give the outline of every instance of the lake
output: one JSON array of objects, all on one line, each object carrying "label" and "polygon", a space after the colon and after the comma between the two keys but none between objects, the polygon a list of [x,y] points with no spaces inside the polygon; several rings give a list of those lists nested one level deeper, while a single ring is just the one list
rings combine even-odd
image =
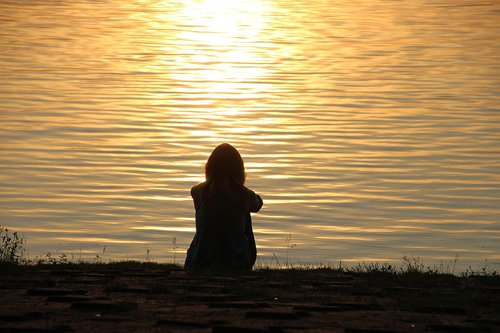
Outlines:
[{"label": "lake", "polygon": [[66,254],[72,259],[183,261],[194,232],[194,211],[189,188],[203,180],[204,165],[213,148],[224,141],[232,144],[242,153],[247,171],[247,184],[264,198],[264,208],[253,219],[260,264],[328,264],[370,262],[400,263],[403,256],[422,258],[426,264],[449,269],[457,258],[457,269],[500,266],[500,1],[447,1],[211,0],[162,1],[150,0],[52,1],[0,1],[0,225],[19,231],[26,238],[29,258]]}]

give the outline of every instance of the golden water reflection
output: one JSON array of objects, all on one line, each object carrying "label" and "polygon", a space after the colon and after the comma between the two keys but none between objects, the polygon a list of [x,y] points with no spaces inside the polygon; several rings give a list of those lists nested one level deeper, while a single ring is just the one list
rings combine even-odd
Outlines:
[{"label": "golden water reflection", "polygon": [[180,260],[194,233],[193,208],[189,193],[190,187],[203,179],[203,165],[217,143],[231,142],[240,150],[246,162],[249,186],[264,196],[264,210],[253,219],[261,263],[290,256],[291,261],[326,263],[368,261],[397,261],[405,255],[415,255],[434,263],[460,255],[460,265],[499,263],[500,172],[499,111],[500,62],[498,4],[450,7],[445,1],[426,3],[407,0],[382,5],[372,1],[309,1],[227,0],[71,2],[48,3],[36,0],[25,6],[11,2],[0,2],[0,126],[1,208],[0,223],[25,234],[33,256],[56,250],[100,256],[105,245],[107,259],[143,259],[146,253],[161,261]]}]

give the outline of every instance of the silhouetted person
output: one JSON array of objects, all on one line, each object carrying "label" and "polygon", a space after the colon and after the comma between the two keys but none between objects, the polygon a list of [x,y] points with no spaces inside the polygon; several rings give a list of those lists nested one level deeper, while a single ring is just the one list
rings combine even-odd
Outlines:
[{"label": "silhouetted person", "polygon": [[191,190],[191,195],[193,199],[196,212],[196,233],[188,251],[185,263],[185,270],[199,272],[226,271],[246,271],[251,269],[256,259],[256,248],[250,213],[259,211],[263,204],[261,197],[243,185],[246,178],[243,161],[238,151],[231,145],[225,143],[216,147],[210,156],[205,166],[205,173],[206,181],[195,186]]}]

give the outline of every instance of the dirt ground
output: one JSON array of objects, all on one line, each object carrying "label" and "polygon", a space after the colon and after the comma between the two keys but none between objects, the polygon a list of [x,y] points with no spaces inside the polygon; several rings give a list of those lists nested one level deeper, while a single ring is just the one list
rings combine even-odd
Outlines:
[{"label": "dirt ground", "polygon": [[344,332],[348,333],[405,332],[500,332],[500,277],[460,277],[418,274],[413,275],[375,274],[350,274],[332,270],[261,270],[240,275],[194,276],[174,267],[157,265],[54,265],[42,267],[20,267],[1,268],[0,277],[1,300],[0,305],[0,332],[181,332],[247,333],[260,332]]}]

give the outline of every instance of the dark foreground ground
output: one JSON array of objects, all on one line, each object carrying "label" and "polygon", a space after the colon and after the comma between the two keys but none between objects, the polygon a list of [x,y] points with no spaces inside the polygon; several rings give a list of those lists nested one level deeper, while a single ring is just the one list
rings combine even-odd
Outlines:
[{"label": "dark foreground ground", "polygon": [[41,267],[0,267],[0,332],[236,332],[346,332],[350,333],[379,332],[500,332],[500,277],[476,277],[460,278],[446,275],[408,274],[395,275],[378,273],[350,274],[332,270],[263,270],[235,276],[191,276],[172,266],[139,264],[87,265],[57,265]]}]

